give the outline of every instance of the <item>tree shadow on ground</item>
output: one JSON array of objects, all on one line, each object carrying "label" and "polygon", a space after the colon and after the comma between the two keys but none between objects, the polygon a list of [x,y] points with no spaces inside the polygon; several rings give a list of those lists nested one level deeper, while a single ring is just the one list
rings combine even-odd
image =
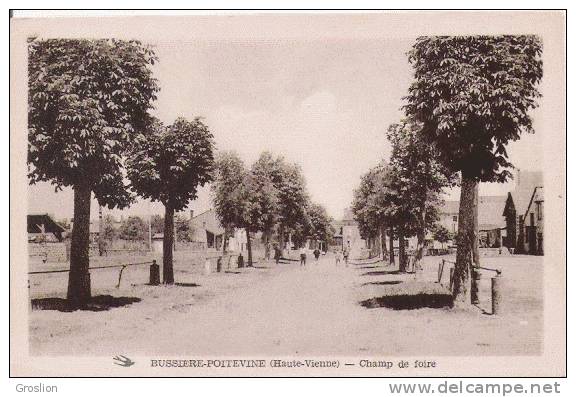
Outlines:
[{"label": "tree shadow on ground", "polygon": [[389,281],[371,282],[367,282],[362,284],[362,286],[373,285],[393,285],[402,283],[404,281],[394,280],[393,281]]},{"label": "tree shadow on ground", "polygon": [[200,285],[195,283],[188,283],[176,282],[178,283],[173,284],[180,287],[200,287]]},{"label": "tree shadow on ground", "polygon": [[447,294],[433,294],[419,293],[421,294],[407,295],[395,295],[378,297],[369,299],[359,302],[360,305],[368,309],[379,308],[389,308],[395,310],[411,310],[423,308],[449,308],[453,307],[453,299],[451,295]]},{"label": "tree shadow on ground", "polygon": [[367,272],[362,274],[362,276],[377,276],[388,275],[407,274],[405,273],[401,273],[400,271],[396,270],[393,270],[389,271],[373,271]]},{"label": "tree shadow on ground", "polygon": [[359,266],[355,268],[357,269],[380,269],[386,267],[383,265],[379,265],[381,266]]},{"label": "tree shadow on ground", "polygon": [[116,297],[109,295],[99,295],[91,298],[89,302],[81,305],[75,304],[63,298],[46,298],[32,299],[32,310],[56,310],[62,312],[72,312],[77,310],[88,311],[104,311],[133,304],[141,301],[141,299],[136,297]]},{"label": "tree shadow on ground", "polygon": [[232,274],[242,274],[242,272],[238,271],[227,270],[223,273]]}]

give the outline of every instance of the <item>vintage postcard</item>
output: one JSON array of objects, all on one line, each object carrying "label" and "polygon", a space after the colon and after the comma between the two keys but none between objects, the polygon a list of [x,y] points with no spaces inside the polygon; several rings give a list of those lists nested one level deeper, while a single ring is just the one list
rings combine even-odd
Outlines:
[{"label": "vintage postcard", "polygon": [[566,16],[564,11],[222,12],[201,15],[80,17],[12,17],[10,29],[11,169],[10,248],[11,376],[200,377],[384,377],[497,376],[561,377],[566,375]]}]

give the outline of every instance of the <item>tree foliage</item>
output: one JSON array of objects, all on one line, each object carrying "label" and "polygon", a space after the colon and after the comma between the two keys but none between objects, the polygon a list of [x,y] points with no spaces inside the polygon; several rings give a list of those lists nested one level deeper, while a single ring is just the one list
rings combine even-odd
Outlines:
[{"label": "tree foliage", "polygon": [[157,120],[153,123],[152,129],[145,135],[138,137],[128,159],[128,176],[132,189],[144,198],[160,202],[176,211],[183,210],[189,202],[197,197],[197,189],[212,180],[214,137],[199,116],[190,122],[180,116],[172,125],[165,127]]},{"label": "tree foliage", "polygon": [[311,203],[307,208],[307,213],[309,221],[309,228],[308,233],[309,237],[319,241],[331,242],[335,233],[332,223],[333,219],[328,214],[326,210],[321,204]]},{"label": "tree foliage", "polygon": [[189,242],[194,241],[194,237],[195,231],[190,220],[182,215],[179,214],[175,216],[174,225],[175,225],[176,237],[178,241]]},{"label": "tree foliage", "polygon": [[410,88],[405,112],[423,124],[422,132],[441,151],[444,162],[454,172],[461,171],[466,175],[478,181],[505,181],[510,175],[506,143],[519,140],[521,131],[533,132],[532,120],[528,112],[537,106],[537,99],[541,96],[536,86],[542,77],[542,44],[540,38],[531,35],[503,36],[445,36],[419,37],[409,54],[409,61],[414,67],[415,78]]},{"label": "tree foliage", "polygon": [[127,218],[122,220],[120,227],[119,233],[119,237],[122,239],[132,241],[142,241],[146,239],[148,235],[148,227],[146,223],[140,217],[136,216],[130,216]]},{"label": "tree foliage", "polygon": [[116,239],[118,236],[118,231],[115,226],[115,220],[113,216],[111,215],[106,215],[103,219],[103,238],[108,241],[112,241]]},{"label": "tree foliage", "polygon": [[157,214],[155,214],[151,216],[151,221],[150,219],[151,224],[151,228],[152,234],[161,233],[165,232],[164,231],[164,219],[161,215]]},{"label": "tree foliage", "polygon": [[130,201],[123,179],[122,163],[125,150],[135,136],[145,129],[149,120],[148,113],[159,89],[150,67],[157,59],[151,48],[136,41],[108,40],[31,39],[29,43],[28,156],[30,182],[49,181],[58,188],[80,184],[88,184],[101,204],[114,208],[126,206]]},{"label": "tree foliage", "polygon": [[248,172],[243,162],[236,152],[222,152],[217,155],[215,165],[214,181],[211,187],[215,211],[221,225],[230,232],[235,228],[244,228],[247,224],[247,214],[249,202],[247,187],[246,185]]},{"label": "tree foliage", "polygon": [[261,162],[257,161],[252,167],[250,172],[246,175],[245,186],[249,198],[245,217],[246,223],[246,228],[251,232],[271,232],[273,229],[278,219],[278,207],[279,203],[278,194],[271,177],[265,165]]},{"label": "tree foliage", "polygon": [[453,237],[447,228],[441,225],[437,225],[434,231],[434,239],[439,242],[443,244],[447,242]]},{"label": "tree foliage", "polygon": [[352,205],[352,210],[355,219],[358,223],[360,233],[363,239],[368,239],[377,236],[382,225],[392,226],[392,221],[394,218],[395,204],[392,200],[393,196],[390,189],[391,183],[391,178],[390,169],[387,163],[383,161],[362,176],[359,187],[354,192],[354,197]]}]

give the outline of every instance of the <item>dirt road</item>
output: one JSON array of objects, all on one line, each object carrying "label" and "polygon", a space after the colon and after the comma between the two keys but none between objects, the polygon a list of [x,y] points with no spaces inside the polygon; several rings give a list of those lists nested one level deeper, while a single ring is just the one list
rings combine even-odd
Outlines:
[{"label": "dirt road", "polygon": [[170,287],[153,287],[140,284],[127,287],[115,293],[142,299],[131,305],[100,312],[79,311],[71,313],[51,311],[33,311],[31,317],[31,349],[33,354],[82,355],[140,354],[233,356],[238,355],[340,355],[344,356],[373,355],[463,355],[534,354],[539,351],[541,332],[541,307],[537,305],[510,315],[492,318],[475,309],[466,311],[444,308],[422,308],[415,310],[395,310],[383,307],[365,307],[360,302],[383,295],[386,288],[398,288],[411,282],[411,275],[398,275],[391,269],[378,265],[375,271],[368,266],[335,267],[333,257],[322,257],[319,262],[309,259],[306,268],[301,268],[296,262],[205,276],[197,274],[176,274],[182,285]]}]

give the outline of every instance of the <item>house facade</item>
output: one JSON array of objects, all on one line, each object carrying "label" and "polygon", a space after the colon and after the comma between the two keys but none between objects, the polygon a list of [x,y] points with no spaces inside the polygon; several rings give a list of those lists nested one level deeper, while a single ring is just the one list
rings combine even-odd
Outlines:
[{"label": "house facade", "polygon": [[[202,243],[206,249],[222,250],[222,246],[224,239],[224,228],[221,226],[214,209],[210,209],[195,216],[191,210],[190,220],[193,231],[193,241],[197,243]],[[236,252],[245,251],[247,242],[245,229],[235,229],[228,240],[228,250]],[[256,239],[256,235],[251,238]]]},{"label": "house facade", "polygon": [[[506,219],[502,216],[502,212],[505,207],[507,200],[507,196],[480,196],[478,200],[478,215],[479,243],[480,247],[487,247],[494,248],[501,247],[506,234]],[[446,200],[440,210],[440,218],[438,223],[446,228],[450,233],[454,234],[458,233],[459,210],[460,201],[456,200]]]},{"label": "house facade", "polygon": [[504,241],[504,245],[512,249],[517,253],[536,255],[544,255],[544,196],[543,177],[541,172],[522,172],[518,171],[515,177],[516,181],[516,186],[514,191],[508,193],[506,204],[503,213],[506,223],[507,236]]}]

